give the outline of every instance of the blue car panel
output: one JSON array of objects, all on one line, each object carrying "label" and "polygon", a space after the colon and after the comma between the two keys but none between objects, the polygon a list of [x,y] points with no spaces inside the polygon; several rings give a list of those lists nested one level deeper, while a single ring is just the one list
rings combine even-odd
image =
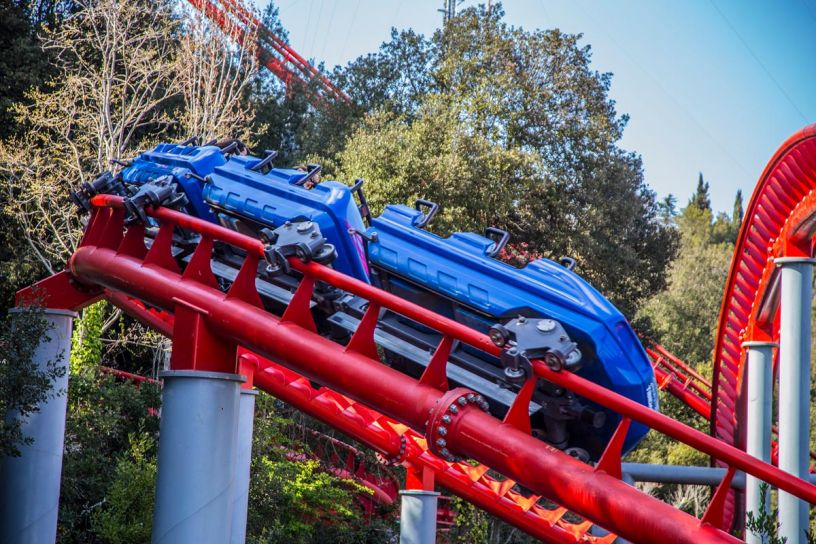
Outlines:
[{"label": "blue car panel", "polygon": [[[489,257],[485,254],[494,246],[494,241],[474,233],[456,233],[447,238],[442,238],[415,226],[422,217],[422,212],[402,205],[387,205],[382,215],[374,219],[368,234],[376,233],[376,240],[367,245],[370,263],[409,281],[418,284],[489,316],[497,321],[514,317],[526,311],[561,322],[573,340],[579,344],[584,355],[584,364],[578,374],[626,397],[657,410],[658,400],[654,373],[646,353],[623,315],[604,297],[577,274],[550,260],[540,259],[518,269]],[[648,428],[633,423],[625,445],[628,451],[644,436]],[[604,433],[611,436],[618,418],[610,412]]]},{"label": "blue car panel", "polygon": [[167,143],[158,145],[152,150],[141,154],[132,161],[131,165],[123,169],[122,176],[125,182],[132,184],[139,185],[162,176],[172,175],[187,197],[188,202],[186,211],[192,215],[213,222],[217,220],[202,197],[203,182],[190,175],[191,173],[200,178],[205,178],[218,166],[223,165],[226,161],[221,149],[215,146],[188,146]]},{"label": "blue car panel", "polygon": [[260,159],[247,156],[233,156],[222,166],[215,168],[203,193],[204,200],[212,206],[265,225],[276,227],[287,221],[310,220],[318,224],[323,235],[336,248],[338,256],[333,263],[334,268],[346,274],[367,282],[368,272],[362,239],[358,233],[366,230],[349,187],[338,182],[324,181],[309,189],[295,184],[307,174],[297,170],[273,169],[266,174],[250,170]]}]

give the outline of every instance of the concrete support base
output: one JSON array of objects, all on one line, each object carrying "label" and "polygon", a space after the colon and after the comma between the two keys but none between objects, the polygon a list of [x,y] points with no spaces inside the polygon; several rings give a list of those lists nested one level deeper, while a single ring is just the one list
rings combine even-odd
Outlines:
[{"label": "concrete support base", "polygon": [[417,490],[400,490],[401,502],[400,527],[400,544],[432,544],[436,542],[437,501],[439,493],[433,491]]},{"label": "concrete support base", "polygon": [[158,469],[152,540],[153,544],[222,544],[230,541],[233,515],[233,482],[237,451],[236,440],[239,423],[239,400],[242,377],[234,374],[189,370],[164,372],[158,460]]},{"label": "concrete support base", "polygon": [[[0,457],[0,544],[47,544],[55,542],[56,536],[67,400],[68,370],[73,322],[77,313],[69,311],[45,309],[44,316],[51,326],[47,333],[48,340],[41,343],[34,356],[39,368],[44,370],[49,362],[55,362],[64,373],[52,385],[49,399],[41,405],[39,411],[28,415],[23,423],[23,434],[33,439],[33,444],[20,447],[21,457]],[[19,418],[19,414],[8,414],[9,418]]]}]

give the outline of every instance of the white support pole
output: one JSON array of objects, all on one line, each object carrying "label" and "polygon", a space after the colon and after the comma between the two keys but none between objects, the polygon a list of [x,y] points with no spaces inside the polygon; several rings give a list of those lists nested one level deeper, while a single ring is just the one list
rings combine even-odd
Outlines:
[{"label": "white support pole", "polygon": [[159,440],[158,467],[152,537],[153,544],[222,544],[230,541],[233,503],[233,482],[236,459],[240,385],[244,378],[237,374],[192,370],[178,370],[161,373],[164,380]]},{"label": "white support pole", "polygon": [[[780,333],[779,364],[779,468],[799,478],[807,478],[809,457],[809,427],[812,281],[814,259],[793,257],[777,258],[776,263],[781,269]],[[807,503],[788,493],[779,491],[779,508],[780,536],[791,543],[803,541],[808,525],[809,507]]]},{"label": "white support pole", "polygon": [[400,537],[400,544],[434,544],[436,540],[437,504],[438,492],[422,490],[401,490]]},{"label": "white support pole", "polygon": [[250,475],[255,405],[255,397],[259,394],[257,390],[241,388],[240,397],[237,445],[237,454],[235,466],[233,494],[233,513],[230,544],[244,544],[246,537],[246,529],[250,480]]},{"label": "white support pole", "polygon": [[[39,411],[29,414],[22,423],[23,435],[33,439],[32,444],[19,447],[20,457],[0,457],[0,544],[47,544],[55,542],[56,537],[67,401],[68,371],[73,321],[77,313],[65,310],[46,309],[42,312],[50,327],[47,333],[48,340],[39,345],[34,355],[35,361],[40,370],[46,370],[48,362],[55,363],[62,373],[53,383],[49,399],[39,406]],[[6,417],[16,418],[20,415],[10,414]],[[13,309],[12,314],[21,310]]]},{"label": "white support pole", "polygon": [[[742,344],[747,351],[746,363],[747,389],[748,398],[747,407],[747,453],[765,462],[771,461],[772,404],[773,385],[772,378],[773,350],[777,345],[771,342],[750,341]],[[746,522],[748,513],[752,512],[755,517],[769,510],[769,492],[764,503],[760,500],[760,488],[762,481],[750,475],[746,475]],[[767,539],[755,533],[746,531],[746,544],[764,544]]]}]

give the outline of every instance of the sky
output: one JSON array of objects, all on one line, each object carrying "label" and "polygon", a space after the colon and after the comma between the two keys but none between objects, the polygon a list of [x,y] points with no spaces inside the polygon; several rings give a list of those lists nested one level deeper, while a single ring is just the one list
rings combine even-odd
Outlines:
[{"label": "sky", "polygon": [[[768,160],[787,137],[816,119],[816,0],[505,0],[506,23],[529,30],[555,28],[570,33],[583,33],[583,44],[592,46],[593,69],[614,74],[610,95],[617,103],[618,112],[631,116],[620,146],[642,155],[647,182],[661,198],[673,193],[684,207],[695,188],[699,171],[710,184],[713,209],[730,213],[738,188],[748,198]],[[412,28],[428,36],[441,25],[443,0],[276,0],[283,26],[289,31],[290,43],[300,54],[330,68],[377,49],[390,36],[390,28]],[[463,0],[460,10],[478,2]]]}]

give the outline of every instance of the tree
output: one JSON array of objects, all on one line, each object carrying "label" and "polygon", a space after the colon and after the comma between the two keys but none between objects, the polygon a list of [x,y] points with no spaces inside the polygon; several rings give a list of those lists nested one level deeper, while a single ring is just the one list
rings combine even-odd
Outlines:
[{"label": "tree", "polygon": [[669,267],[666,290],[656,295],[645,303],[638,316],[640,320],[647,319],[652,331],[661,343],[683,360],[704,368],[710,363],[722,295],[733,251],[733,243],[717,240],[715,225],[710,210],[697,208],[692,201],[676,219],[681,237],[681,243],[677,258]]},{"label": "tree", "polygon": [[422,98],[433,87],[433,68],[438,59],[434,44],[421,35],[410,29],[399,31],[392,27],[390,41],[384,42],[376,52],[362,56],[351,62],[344,68],[337,67],[333,73],[333,78],[339,87],[345,90],[361,112],[373,111],[383,107],[394,113],[410,116],[420,107]]},{"label": "tree", "polygon": [[79,9],[56,30],[48,35],[44,47],[52,53],[59,68],[58,76],[47,90],[32,90],[27,96],[31,105],[19,104],[13,109],[27,129],[23,134],[0,143],[0,174],[5,200],[5,209],[20,225],[30,252],[50,274],[59,269],[76,246],[80,230],[78,215],[68,199],[69,189],[111,167],[110,160],[121,158],[140,145],[148,130],[152,139],[169,125],[171,119],[161,107],[173,92],[174,57],[170,38],[175,27],[167,4],[140,1],[86,0],[78,3]]},{"label": "tree", "polygon": [[[244,98],[258,70],[256,45],[258,28],[251,28],[246,31],[230,20],[226,19],[224,27],[217,27],[198,11],[191,8],[184,11],[184,27],[181,34],[177,66],[178,78],[175,83],[183,96],[183,106],[178,114],[184,133],[197,136],[203,141],[222,138],[237,138],[248,141],[250,134],[249,121],[253,118],[252,104]],[[236,45],[239,40],[245,45]]]},{"label": "tree", "polygon": [[[468,8],[454,18],[429,42],[416,35],[393,33],[391,43],[382,46],[379,53],[353,62],[345,74],[353,84],[356,73],[374,75],[373,89],[362,97],[381,105],[352,134],[338,158],[340,178],[367,178],[370,204],[376,213],[388,202],[410,202],[419,195],[437,201],[444,210],[435,229],[441,233],[453,229],[480,230],[488,226],[505,227],[533,253],[552,258],[569,255],[579,258],[580,271],[630,316],[639,302],[663,287],[663,272],[675,249],[675,232],[661,220],[653,192],[645,185],[640,157],[616,147],[628,118],[618,115],[608,95],[611,76],[590,69],[591,48],[579,45],[580,37],[555,30],[528,32],[505,25],[501,6]],[[408,65],[420,83],[415,89],[397,76]]]},{"label": "tree", "polygon": [[32,439],[23,433],[22,424],[29,415],[37,411],[40,404],[53,396],[65,394],[65,392],[52,390],[54,380],[64,375],[64,367],[59,365],[60,358],[43,363],[34,359],[35,352],[41,342],[48,341],[49,324],[38,308],[24,308],[18,313],[5,317],[0,324],[0,413],[3,417],[0,421],[0,456],[20,456],[19,446],[33,444]]},{"label": "tree", "polygon": [[711,205],[709,193],[709,183],[704,181],[703,174],[699,173],[698,181],[696,190],[689,203],[689,206],[692,206],[702,210],[711,210]]},{"label": "tree", "polygon": [[743,198],[741,189],[738,189],[736,195],[732,213],[731,217],[731,221],[735,226],[740,227],[742,223],[744,216],[744,211]]}]

